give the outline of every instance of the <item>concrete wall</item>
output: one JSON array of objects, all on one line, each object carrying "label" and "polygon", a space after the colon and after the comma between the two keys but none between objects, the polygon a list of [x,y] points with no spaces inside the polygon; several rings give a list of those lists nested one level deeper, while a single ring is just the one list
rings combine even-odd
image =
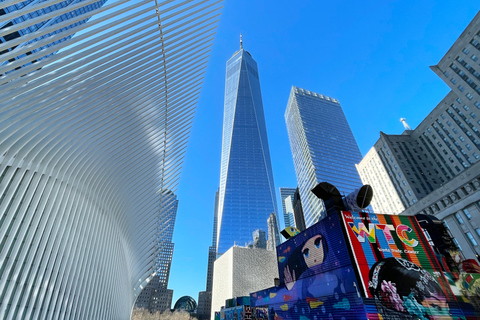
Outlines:
[{"label": "concrete wall", "polygon": [[278,271],[275,251],[269,251],[257,248],[232,247],[228,251],[215,261],[214,267],[211,320],[214,320],[214,311],[220,311],[221,307],[225,305],[225,300],[235,297],[246,296],[253,292],[268,288],[274,286],[274,278],[278,278]]}]

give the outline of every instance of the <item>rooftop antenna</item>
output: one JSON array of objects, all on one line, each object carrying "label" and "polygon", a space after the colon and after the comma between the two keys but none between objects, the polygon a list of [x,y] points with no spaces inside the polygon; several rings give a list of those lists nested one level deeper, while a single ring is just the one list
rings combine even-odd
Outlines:
[{"label": "rooftop antenna", "polygon": [[243,50],[243,47],[242,34],[240,34],[240,49]]},{"label": "rooftop antenna", "polygon": [[400,118],[400,120],[404,126],[405,130],[412,130],[411,128],[407,123],[405,118]]}]

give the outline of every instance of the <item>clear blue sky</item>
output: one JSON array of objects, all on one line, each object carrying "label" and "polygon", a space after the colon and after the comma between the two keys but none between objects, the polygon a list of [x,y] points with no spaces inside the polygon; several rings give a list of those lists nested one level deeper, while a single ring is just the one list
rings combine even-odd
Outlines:
[{"label": "clear blue sky", "polygon": [[400,134],[404,129],[398,118],[405,117],[410,127],[415,128],[448,92],[448,88],[428,67],[437,63],[480,9],[479,0],[449,1],[430,0],[406,1],[347,1],[225,0],[223,11],[212,50],[183,167],[178,191],[179,205],[174,234],[175,247],[169,285],[174,291],[173,303],[183,295],[190,295],[197,301],[199,291],[205,290],[208,249],[212,239],[214,196],[219,184],[225,69],[225,63],[239,47],[239,33],[243,34],[244,48],[251,53],[258,65],[279,210],[281,210],[278,187],[297,187],[284,118],[284,114],[291,86],[294,85],[339,99],[361,151],[364,156],[379,137],[379,131],[391,134]]}]

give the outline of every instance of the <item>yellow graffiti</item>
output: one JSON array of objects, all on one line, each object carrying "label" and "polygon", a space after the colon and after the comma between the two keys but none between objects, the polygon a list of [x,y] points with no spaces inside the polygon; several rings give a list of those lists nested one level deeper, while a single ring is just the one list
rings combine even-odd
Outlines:
[{"label": "yellow graffiti", "polygon": [[318,307],[319,306],[323,305],[323,302],[321,301],[311,301],[310,304],[310,308],[313,309]]}]

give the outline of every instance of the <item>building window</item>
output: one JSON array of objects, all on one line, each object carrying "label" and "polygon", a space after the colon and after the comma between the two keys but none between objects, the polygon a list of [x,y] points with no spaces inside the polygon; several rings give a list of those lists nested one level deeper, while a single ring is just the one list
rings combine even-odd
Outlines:
[{"label": "building window", "polygon": [[469,52],[470,51],[466,48],[465,47],[462,51],[463,53],[468,54]]},{"label": "building window", "polygon": [[455,244],[459,249],[461,252],[462,250],[462,249],[458,242],[454,237],[453,240]]},{"label": "building window", "polygon": [[476,116],[473,112],[471,113],[470,114],[470,115],[472,118],[476,118]]},{"label": "building window", "polygon": [[469,93],[466,93],[466,97],[470,100],[472,100],[473,96]]},{"label": "building window", "polygon": [[471,59],[476,62],[478,59],[479,58],[475,55],[473,55],[472,54]]},{"label": "building window", "polygon": [[478,101],[474,103],[475,106],[480,109],[480,101],[479,103]]},{"label": "building window", "polygon": [[480,236],[480,228],[476,228],[475,230],[478,236]]},{"label": "building window", "polygon": [[454,84],[458,83],[457,82],[455,78],[451,78],[450,81]]},{"label": "building window", "polygon": [[463,136],[459,136],[459,138],[463,143],[465,140],[465,138]]},{"label": "building window", "polygon": [[463,106],[464,110],[468,111],[469,109],[470,108],[466,105]]},{"label": "building window", "polygon": [[463,209],[463,211],[466,216],[470,221],[472,218],[468,210],[469,209],[464,208],[466,209]]},{"label": "building window", "polygon": [[475,246],[477,245],[477,243],[473,236],[470,232],[467,232],[466,234],[472,245]]},{"label": "building window", "polygon": [[411,190],[408,190],[407,192],[411,197],[412,195],[412,194]]},{"label": "building window", "polygon": [[441,118],[444,119],[446,118],[444,114],[441,114]]},{"label": "building window", "polygon": [[458,88],[461,92],[464,92],[465,88],[461,85],[459,85]]},{"label": "building window", "polygon": [[479,159],[480,157],[478,154],[474,153],[473,152],[473,157],[474,155],[475,159]]},{"label": "building window", "polygon": [[457,212],[455,215],[456,219],[459,224],[464,224],[464,222],[459,213]]},{"label": "building window", "polygon": [[466,144],[466,148],[469,150],[471,150],[471,146],[468,144]]}]

